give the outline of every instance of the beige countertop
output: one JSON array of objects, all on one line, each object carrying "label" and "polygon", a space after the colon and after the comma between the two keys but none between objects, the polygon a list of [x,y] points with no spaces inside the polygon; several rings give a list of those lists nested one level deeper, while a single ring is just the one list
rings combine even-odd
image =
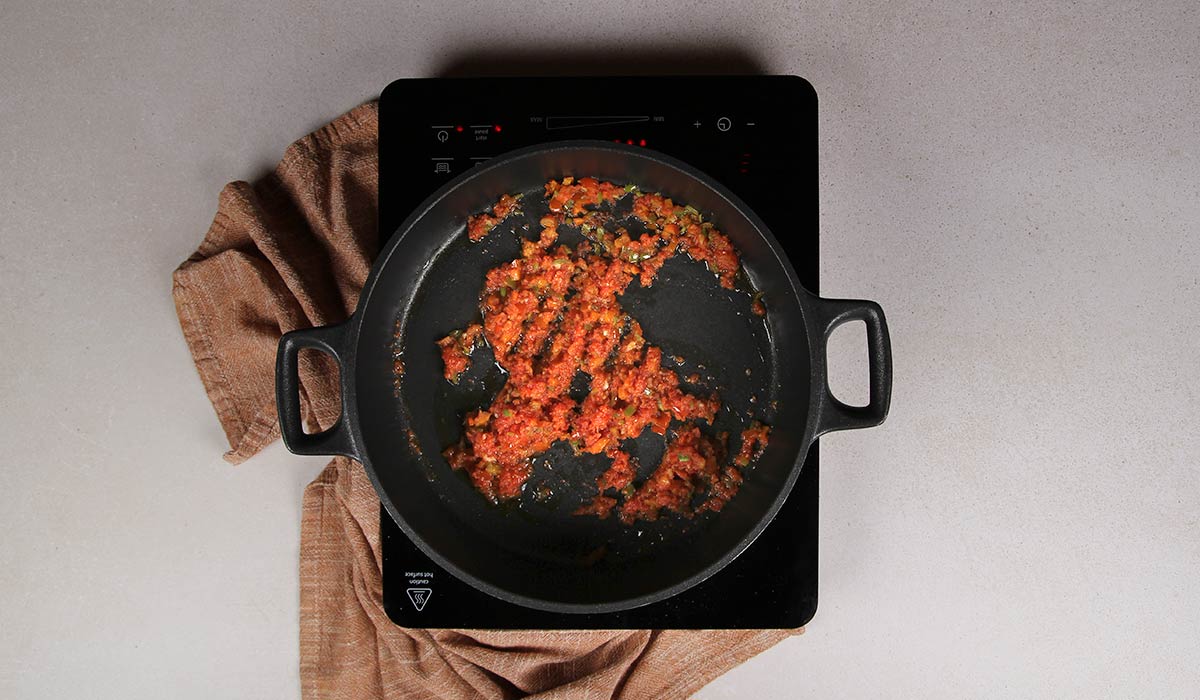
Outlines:
[{"label": "beige countertop", "polygon": [[[1200,567],[1197,325],[1200,314],[1200,13],[1194,3],[1023,4],[813,3],[548,4],[467,9],[467,3],[290,4],[266,3],[9,3],[0,14],[0,408],[5,457],[0,484],[0,698],[297,698],[297,558],[301,491],[324,463],[273,449],[238,468],[222,462],[223,436],[185,350],[170,295],[170,273],[201,240],[225,181],[255,177],[275,162],[289,142],[402,77],[542,64],[541,55],[564,55],[560,70],[703,71],[730,65],[806,76],[819,93],[823,293],[879,300],[889,314],[896,367],[893,413],[884,428],[823,439],[820,608],[806,635],[784,642],[708,686],[698,697],[1196,697],[1200,692]],[[850,359],[863,353],[847,334],[831,348],[837,376],[858,378]]]}]

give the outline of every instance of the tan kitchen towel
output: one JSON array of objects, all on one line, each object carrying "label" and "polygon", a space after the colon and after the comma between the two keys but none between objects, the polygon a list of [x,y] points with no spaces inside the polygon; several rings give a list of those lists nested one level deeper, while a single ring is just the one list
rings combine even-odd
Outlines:
[{"label": "tan kitchen towel", "polygon": [[[338,457],[305,490],[300,555],[301,598],[300,671],[304,699],[425,698],[655,699],[687,697],[720,674],[798,631],[527,631],[413,630],[391,624],[382,607],[378,500],[360,464]],[[233,182],[222,190],[215,219],[197,251],[174,272],[174,295],[181,326],[202,380],[232,447],[225,458],[234,463],[245,461],[279,436],[274,399],[274,362],[278,337],[289,330],[341,321],[352,311],[379,245],[377,230],[377,115],[374,103],[359,107],[292,145],[274,172],[256,183]],[[326,358],[304,354],[301,361],[302,404],[309,429],[328,427],[337,418],[336,370]]]}]

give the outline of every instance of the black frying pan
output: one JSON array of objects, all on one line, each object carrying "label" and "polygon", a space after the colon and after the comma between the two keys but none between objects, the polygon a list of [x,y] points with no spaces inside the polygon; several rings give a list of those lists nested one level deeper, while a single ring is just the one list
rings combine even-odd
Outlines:
[{"label": "black frying pan", "polygon": [[[438,564],[475,587],[506,601],[549,611],[589,613],[617,611],[655,602],[697,584],[735,559],[771,521],[789,493],[813,441],[827,431],[878,426],[888,411],[891,387],[890,343],[882,310],[874,302],[821,299],[804,290],[774,236],[747,206],[720,184],[686,164],[653,151],[600,142],[576,141],[518,150],[457,177],[424,202],[403,224],[376,261],[353,316],[343,324],[291,332],[281,339],[277,364],[277,401],[284,442],[296,454],[344,454],[362,462],[387,510],[409,537]],[[669,261],[649,290],[632,283],[621,303],[643,326],[647,340],[684,359],[679,375],[701,374],[701,391],[718,390],[725,405],[713,427],[736,436],[751,414],[773,426],[769,446],[724,511],[689,520],[673,515],[631,526],[571,513],[595,494],[595,478],[607,465],[603,456],[575,456],[561,443],[536,460],[534,474],[520,498],[497,506],[488,502],[440,454],[460,436],[462,414],[487,404],[505,380],[485,349],[476,352],[470,372],[455,386],[444,381],[436,340],[478,317],[478,299],[485,271],[518,255],[517,236],[495,230],[481,245],[466,242],[465,218],[490,206],[503,193],[525,192],[526,216],[536,223],[544,182],[567,175],[595,177],[663,193],[698,210],[730,238],[741,253],[748,285],[762,292],[768,309],[766,319],[750,315],[748,294],[721,289],[712,274],[682,254]],[[826,378],[825,342],[834,327],[852,320],[865,321],[869,347],[870,401],[866,407],[850,407],[832,397]],[[301,425],[297,352],[311,347],[333,355],[341,371],[342,419],[321,434],[305,434]],[[643,466],[638,484],[660,460],[664,439],[648,433],[631,446]],[[394,375],[395,353],[403,353],[404,373]]]}]

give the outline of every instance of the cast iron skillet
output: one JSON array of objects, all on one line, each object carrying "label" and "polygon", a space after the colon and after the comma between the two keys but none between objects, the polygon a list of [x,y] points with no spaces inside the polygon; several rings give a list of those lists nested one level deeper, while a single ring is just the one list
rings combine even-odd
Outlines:
[{"label": "cast iron skillet", "polygon": [[[277,361],[277,402],[284,442],[296,454],[348,455],[363,464],[388,512],[411,539],[439,565],[480,590],[510,602],[548,611],[586,613],[610,612],[653,603],[698,584],[737,557],[772,520],[794,484],[809,447],[821,433],[880,425],[889,408],[892,375],[889,337],[881,308],[871,301],[821,299],[804,290],[775,237],[748,207],[723,186],[685,163],[652,151],[603,142],[572,141],[518,150],[460,175],[431,196],[406,220],[377,259],[354,314],[344,324],[290,332],[281,339]],[[476,352],[471,370],[456,387],[444,381],[435,341],[478,317],[478,297],[486,270],[517,255],[516,234],[497,230],[479,245],[466,242],[465,218],[490,206],[503,193],[526,192],[526,210],[535,210],[545,181],[569,175],[592,176],[663,193],[698,210],[730,238],[741,253],[748,284],[763,293],[768,312],[765,319],[750,314],[747,293],[724,291],[702,265],[680,255],[667,264],[649,290],[632,282],[621,303],[642,324],[647,340],[684,359],[679,375],[701,374],[700,391],[718,390],[725,405],[713,429],[730,431],[732,450],[748,415],[772,425],[770,442],[758,465],[747,472],[743,487],[720,514],[688,520],[674,515],[629,526],[571,512],[594,495],[594,479],[606,466],[603,457],[576,457],[561,443],[535,462],[535,472],[520,499],[498,506],[488,503],[440,454],[459,437],[462,413],[486,404],[505,379],[486,349]],[[833,328],[852,319],[865,321],[869,347],[870,403],[862,407],[847,406],[831,396],[826,377],[826,341]],[[341,370],[342,414],[336,425],[320,434],[306,434],[301,425],[297,352],[310,347],[332,355]],[[638,483],[656,466],[664,440],[648,433],[631,446],[643,466]],[[403,359],[403,373],[395,375],[396,355]]]}]

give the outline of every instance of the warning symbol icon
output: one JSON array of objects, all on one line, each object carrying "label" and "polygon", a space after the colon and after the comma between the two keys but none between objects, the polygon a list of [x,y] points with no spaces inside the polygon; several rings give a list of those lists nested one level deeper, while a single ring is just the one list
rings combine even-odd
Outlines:
[{"label": "warning symbol icon", "polygon": [[407,588],[407,594],[417,611],[422,611],[431,596],[431,589],[427,588]]}]

